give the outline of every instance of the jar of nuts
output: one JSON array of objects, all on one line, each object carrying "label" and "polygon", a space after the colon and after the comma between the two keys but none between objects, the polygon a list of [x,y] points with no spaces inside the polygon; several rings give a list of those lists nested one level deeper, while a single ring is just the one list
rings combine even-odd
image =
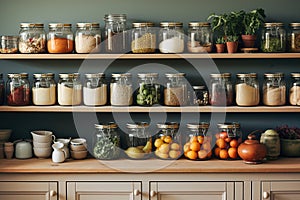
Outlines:
[{"label": "jar of nuts", "polygon": [[133,23],[132,25],[133,29],[132,32],[132,36],[131,49],[133,53],[154,53],[156,49],[156,34],[154,28],[153,30],[154,23],[150,22],[145,22],[143,23]]}]

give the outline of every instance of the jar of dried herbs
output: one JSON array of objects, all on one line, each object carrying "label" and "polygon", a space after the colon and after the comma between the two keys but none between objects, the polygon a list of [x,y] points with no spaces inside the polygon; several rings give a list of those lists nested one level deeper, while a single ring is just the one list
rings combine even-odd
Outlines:
[{"label": "jar of dried herbs", "polygon": [[286,50],[286,31],[285,31],[283,23],[265,23],[264,28],[262,31],[262,35],[261,50],[264,52],[270,53],[285,52]]},{"label": "jar of dried herbs", "polygon": [[289,25],[288,42],[288,48],[289,52],[300,52],[300,23],[290,23]]}]

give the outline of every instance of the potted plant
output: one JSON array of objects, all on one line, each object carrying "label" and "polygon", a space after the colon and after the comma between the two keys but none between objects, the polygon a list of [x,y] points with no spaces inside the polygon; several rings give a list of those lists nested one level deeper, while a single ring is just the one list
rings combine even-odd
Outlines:
[{"label": "potted plant", "polygon": [[223,35],[222,37],[218,37],[216,41],[216,49],[217,53],[223,53],[225,50],[225,41]]},{"label": "potted plant", "polygon": [[277,133],[279,134],[281,146],[281,155],[291,157],[299,157],[300,155],[300,128],[294,127],[288,127],[287,125],[283,125],[276,128]]},{"label": "potted plant", "polygon": [[229,53],[233,53],[237,52],[238,48],[238,38],[240,37],[233,35],[229,35],[231,36],[227,36],[226,44],[227,48],[227,52]]}]

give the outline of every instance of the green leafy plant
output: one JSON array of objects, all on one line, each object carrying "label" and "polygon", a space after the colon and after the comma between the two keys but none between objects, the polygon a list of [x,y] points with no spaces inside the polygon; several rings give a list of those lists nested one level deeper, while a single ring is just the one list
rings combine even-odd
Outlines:
[{"label": "green leafy plant", "polygon": [[257,8],[259,9],[256,9],[246,13],[244,13],[242,22],[243,26],[243,33],[246,35],[255,35],[257,32],[262,26],[265,20],[266,16],[264,10],[261,8]]},{"label": "green leafy plant", "polygon": [[216,40],[216,44],[225,44],[225,40],[224,37],[218,37]]},{"label": "green leafy plant", "polygon": [[227,36],[226,41],[227,42],[234,42],[238,41],[239,37],[240,36],[233,35],[229,35],[231,36]]}]

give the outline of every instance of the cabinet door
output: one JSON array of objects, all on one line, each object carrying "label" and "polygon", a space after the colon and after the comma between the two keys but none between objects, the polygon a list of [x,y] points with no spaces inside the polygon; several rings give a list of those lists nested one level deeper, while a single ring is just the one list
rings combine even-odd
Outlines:
[{"label": "cabinet door", "polygon": [[57,189],[58,191],[58,186],[56,182],[0,182],[0,199],[7,200],[14,200],[18,199],[27,200],[57,200],[58,198]]},{"label": "cabinet door", "polygon": [[262,190],[261,199],[264,200],[296,200],[300,199],[300,181],[274,181],[270,182],[262,182]]},{"label": "cabinet door", "polygon": [[141,200],[141,182],[67,182],[67,200],[97,200],[101,199],[106,200]]}]

